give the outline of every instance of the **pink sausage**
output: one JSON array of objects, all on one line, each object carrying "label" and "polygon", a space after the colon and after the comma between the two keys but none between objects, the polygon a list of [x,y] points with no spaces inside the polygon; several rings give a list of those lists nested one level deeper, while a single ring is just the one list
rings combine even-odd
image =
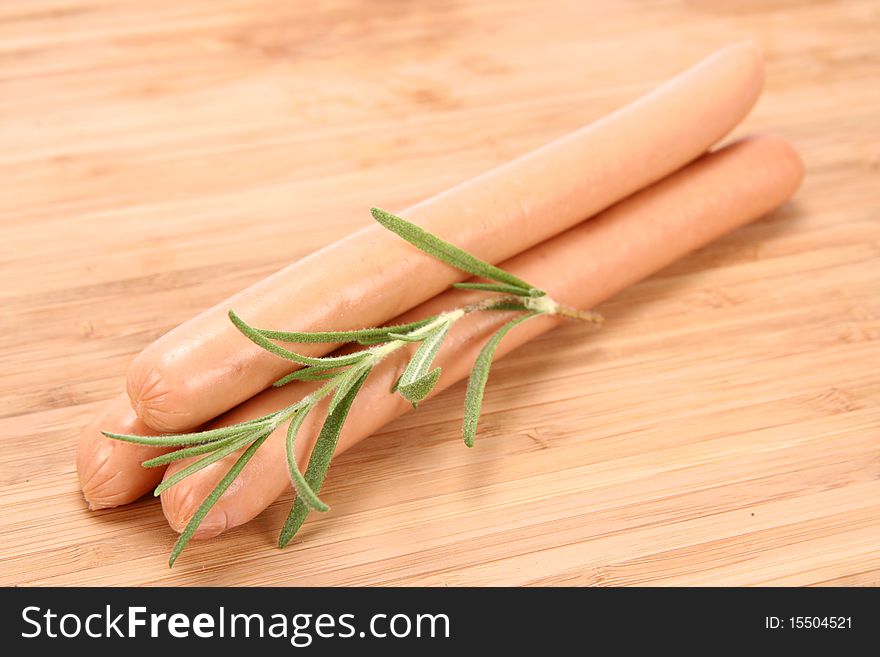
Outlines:
[{"label": "pink sausage", "polygon": [[[549,292],[555,299],[579,308],[589,308],[701,246],[781,205],[796,191],[804,172],[798,154],[782,139],[763,135],[746,139],[708,155],[662,181],[634,195],[591,220],[506,262],[502,267]],[[251,520],[290,487],[285,456],[285,431],[282,427],[269,438],[208,515],[195,536],[204,539]],[[411,408],[399,395],[389,394],[389,388],[401,372],[408,354],[398,351],[375,369],[354,402],[336,451],[347,449]],[[442,389],[465,377],[485,339],[510,317],[506,314],[479,313],[457,323],[435,362],[444,369],[438,388]],[[163,509],[171,527],[179,531],[235,460],[235,454],[190,477],[162,494]],[[298,383],[265,391],[217,420],[216,425],[231,424],[272,412],[303,397],[315,384]],[[561,321],[547,316],[523,324],[507,335],[496,353],[500,356],[557,325]],[[405,322],[455,307],[476,297],[473,292],[448,291],[399,318]],[[305,422],[298,437],[298,461],[305,464],[323,419],[316,409]],[[185,462],[169,466],[169,474],[185,466]]]},{"label": "pink sausage", "polygon": [[[760,53],[752,44],[737,44],[719,51],[637,101],[557,141],[402,212],[404,216],[493,264],[505,260],[571,227],[625,197],[666,176],[702,154],[741,121],[757,99],[764,79]],[[164,432],[190,430],[255,395],[291,369],[289,364],[256,347],[233,327],[226,316],[231,308],[252,325],[298,331],[341,330],[379,324],[437,295],[461,276],[457,271],[425,255],[377,225],[372,225],[295,263],[177,327],[146,348],[131,364],[126,385],[134,408],[145,424]],[[327,353],[333,345],[307,345],[302,352],[312,355]]]}]

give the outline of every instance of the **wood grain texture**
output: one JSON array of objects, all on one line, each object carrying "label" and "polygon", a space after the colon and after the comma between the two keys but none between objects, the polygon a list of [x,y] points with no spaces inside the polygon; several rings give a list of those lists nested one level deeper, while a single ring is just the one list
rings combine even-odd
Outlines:
[{"label": "wood grain texture", "polygon": [[[0,431],[0,585],[87,584],[768,585],[880,585],[880,6],[874,0],[742,2],[358,2],[206,1],[8,0],[0,5]],[[87,511],[78,490],[73,459],[77,433],[121,387],[132,355],[172,326],[277,268],[369,222],[368,206],[403,207],[601,116],[723,44],[752,37],[767,53],[766,94],[740,131],[772,131],[793,140],[805,158],[809,175],[795,203],[686,259],[603,305],[607,327],[587,340],[576,326],[564,327],[499,362],[489,384],[479,447],[467,451],[460,443],[462,384],[337,459],[324,491],[333,513],[311,519],[289,550],[273,548],[289,496],[251,523],[216,540],[194,544],[171,572],[165,563],[174,539],[154,499],[95,514]]]}]

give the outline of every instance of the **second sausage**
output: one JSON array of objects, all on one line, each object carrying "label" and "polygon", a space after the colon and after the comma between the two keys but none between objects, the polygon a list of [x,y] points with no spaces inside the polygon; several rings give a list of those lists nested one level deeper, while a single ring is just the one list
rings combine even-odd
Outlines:
[{"label": "second sausage", "polygon": [[[799,157],[785,141],[774,137],[757,137],[743,140],[706,156],[659,183],[632,196],[597,217],[503,264],[504,268],[549,292],[557,301],[586,309],[721,235],[776,208],[793,194],[804,175]],[[268,439],[203,521],[195,537],[204,539],[250,520],[291,487],[285,459],[285,428],[280,428]],[[388,393],[410,355],[402,349],[376,367],[356,398],[339,440],[338,454],[412,407],[402,397]],[[508,319],[507,313],[482,313],[468,316],[455,325],[434,364],[443,368],[437,391],[465,377],[484,341]],[[225,474],[238,455],[230,456],[187,478],[162,494],[162,506],[171,527],[180,532],[201,502]],[[216,421],[215,426],[233,424],[277,410],[306,395],[315,384],[296,383],[264,392]],[[542,317],[517,327],[502,341],[496,354],[500,356],[560,323],[556,317]],[[401,317],[399,321],[410,321],[459,306],[474,299],[474,293],[449,291]],[[323,420],[320,408],[309,415],[299,432],[297,462],[305,463]],[[183,461],[169,467],[166,477],[189,464]]]}]

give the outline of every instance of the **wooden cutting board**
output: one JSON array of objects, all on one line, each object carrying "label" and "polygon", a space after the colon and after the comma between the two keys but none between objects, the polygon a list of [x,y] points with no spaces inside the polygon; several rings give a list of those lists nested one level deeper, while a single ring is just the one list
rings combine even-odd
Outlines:
[{"label": "wooden cutting board", "polygon": [[[874,0],[743,2],[360,2],[290,3],[279,0],[120,2],[105,0],[7,0],[0,5],[0,323],[0,584],[40,584],[745,585],[880,584],[880,50],[876,39],[880,7]],[[287,551],[273,548],[289,495],[252,523],[190,548],[172,571],[165,562],[175,538],[152,498],[118,510],[88,512],[79,493],[73,462],[77,433],[122,386],[129,359],[166,330],[280,267],[368,223],[368,206],[403,207],[600,117],[723,44],[751,37],[766,50],[767,92],[740,131],[772,131],[793,140],[804,156],[809,175],[797,199],[782,210],[676,264],[604,305],[608,326],[596,335],[566,326],[499,362],[490,382],[479,446],[467,451],[459,441],[463,386],[456,386],[338,459],[324,492],[333,512],[311,521]]]}]

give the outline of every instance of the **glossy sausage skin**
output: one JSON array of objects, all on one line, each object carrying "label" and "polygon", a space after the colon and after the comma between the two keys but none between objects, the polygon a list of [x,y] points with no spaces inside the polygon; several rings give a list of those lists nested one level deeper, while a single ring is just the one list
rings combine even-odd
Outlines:
[{"label": "glossy sausage skin", "polygon": [[101,430],[142,435],[158,434],[140,421],[131,407],[127,395],[121,394],[109,403],[104,410],[80,435],[77,452],[77,470],[84,497],[92,510],[108,508],[132,502],[153,489],[162,479],[164,468],[144,468],[139,464],[168,450],[107,439]]},{"label": "glossy sausage skin", "polygon": [[[545,289],[558,300],[580,308],[592,307],[619,291],[720,236],[778,207],[796,191],[804,172],[798,154],[783,140],[773,137],[751,137],[710,154],[655,185],[640,192],[581,225],[504,263],[504,268]],[[205,539],[253,518],[290,487],[285,458],[284,428],[272,435],[208,515],[195,536]],[[407,402],[388,390],[403,368],[407,354],[398,351],[375,369],[354,402],[336,452],[341,452],[411,408]],[[469,316],[455,325],[436,362],[444,370],[437,389],[445,388],[466,376],[483,342],[508,318],[506,314],[481,313]],[[162,494],[163,509],[171,527],[180,532],[198,505],[233,463],[234,455],[186,479]],[[279,389],[268,390],[223,416],[215,424],[230,424],[256,417],[290,404],[308,392],[314,384],[295,383]],[[547,317],[528,322],[510,332],[497,349],[500,356],[557,325],[560,320]],[[476,296],[472,293],[450,290],[399,318],[404,322],[452,308]],[[321,414],[315,411],[300,430],[298,462],[305,463],[321,423]],[[171,465],[169,474],[187,464]]]},{"label": "glossy sausage skin", "polygon": [[[666,176],[702,154],[741,121],[757,99],[764,79],[760,53],[752,44],[738,44],[723,49],[637,101],[557,141],[402,212],[403,216],[492,263],[503,261],[571,227],[621,199]],[[279,330],[341,330],[381,324],[442,292],[450,283],[462,279],[461,273],[425,255],[378,225],[372,225],[299,261],[182,324],[146,348],[129,367],[127,386],[133,407],[146,424],[162,432],[188,431],[255,395],[291,369],[289,364],[263,351],[241,335],[226,318],[231,308],[252,325]],[[313,355],[327,353],[334,345],[307,345],[301,351]]]}]

